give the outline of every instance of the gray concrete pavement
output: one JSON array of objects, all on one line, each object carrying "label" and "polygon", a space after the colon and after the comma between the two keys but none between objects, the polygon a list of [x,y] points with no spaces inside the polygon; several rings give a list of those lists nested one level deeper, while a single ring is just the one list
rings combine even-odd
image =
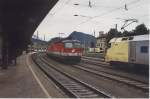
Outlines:
[{"label": "gray concrete pavement", "polygon": [[27,65],[26,60],[26,55],[22,55],[24,56],[19,57],[17,61],[18,62],[16,66],[9,66],[7,70],[4,70],[0,69],[0,98],[44,98],[48,97],[45,92],[44,92],[39,84],[33,75],[30,69]]}]

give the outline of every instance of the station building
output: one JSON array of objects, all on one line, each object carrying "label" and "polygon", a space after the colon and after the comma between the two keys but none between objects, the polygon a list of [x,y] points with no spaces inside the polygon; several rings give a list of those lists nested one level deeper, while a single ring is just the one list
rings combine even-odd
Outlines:
[{"label": "station building", "polygon": [[105,51],[106,49],[106,40],[107,34],[103,34],[105,33],[102,31],[99,32],[99,37],[95,38],[97,39],[96,42],[96,47],[99,48],[101,48],[99,49]]}]

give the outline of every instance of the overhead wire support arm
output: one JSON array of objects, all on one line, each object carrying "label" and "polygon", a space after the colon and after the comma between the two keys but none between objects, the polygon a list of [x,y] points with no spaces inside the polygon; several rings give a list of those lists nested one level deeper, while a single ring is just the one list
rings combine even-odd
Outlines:
[{"label": "overhead wire support arm", "polygon": [[[120,28],[124,30],[126,30],[124,28],[135,22],[137,23],[139,21],[136,19],[126,19],[124,25]],[[130,22],[130,23],[127,22],[131,21]]]},{"label": "overhead wire support arm", "polygon": [[89,7],[92,8],[91,1],[89,0]]}]

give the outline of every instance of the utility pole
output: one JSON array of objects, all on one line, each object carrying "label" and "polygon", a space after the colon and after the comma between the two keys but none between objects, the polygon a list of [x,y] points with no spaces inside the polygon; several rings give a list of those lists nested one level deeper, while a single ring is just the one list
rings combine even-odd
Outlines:
[{"label": "utility pole", "polygon": [[[95,42],[94,44],[94,54],[95,52]],[[95,37],[95,28],[94,30],[94,39]]]},{"label": "utility pole", "polygon": [[61,38],[61,35],[65,35],[65,33],[59,33],[59,38]]},{"label": "utility pole", "polygon": [[59,33],[59,39],[61,39],[61,33]]},{"label": "utility pole", "polygon": [[117,24],[115,24],[115,33],[116,31],[115,36],[116,38],[117,36]]},{"label": "utility pole", "polygon": [[95,28],[94,30],[94,38],[95,36]]},{"label": "utility pole", "polygon": [[44,42],[45,40],[45,33],[44,35]]},{"label": "utility pole", "polygon": [[115,28],[117,32],[117,24],[115,24]]},{"label": "utility pole", "polygon": [[87,5],[91,8],[92,8],[91,1],[89,0],[89,5]]},{"label": "utility pole", "polygon": [[39,39],[39,33],[37,29],[37,39]]},{"label": "utility pole", "polygon": [[[38,49],[39,46],[37,42],[36,44],[36,48],[38,52],[39,48]],[[37,41],[39,38],[39,33],[37,29]]]}]

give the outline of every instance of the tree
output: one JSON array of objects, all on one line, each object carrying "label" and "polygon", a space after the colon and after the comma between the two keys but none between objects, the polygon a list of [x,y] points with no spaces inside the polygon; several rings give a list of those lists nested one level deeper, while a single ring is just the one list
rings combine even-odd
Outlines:
[{"label": "tree", "polygon": [[121,32],[118,32],[116,29],[112,28],[111,28],[108,33],[106,39],[107,46],[109,42],[112,38],[116,37],[118,37],[122,36]]},{"label": "tree", "polygon": [[130,32],[126,30],[124,31],[123,31],[122,35],[125,36],[129,36]]},{"label": "tree", "polygon": [[149,31],[145,25],[143,24],[138,25],[135,29],[134,31],[133,29],[133,31],[135,35],[139,35],[148,34],[149,32]]}]

